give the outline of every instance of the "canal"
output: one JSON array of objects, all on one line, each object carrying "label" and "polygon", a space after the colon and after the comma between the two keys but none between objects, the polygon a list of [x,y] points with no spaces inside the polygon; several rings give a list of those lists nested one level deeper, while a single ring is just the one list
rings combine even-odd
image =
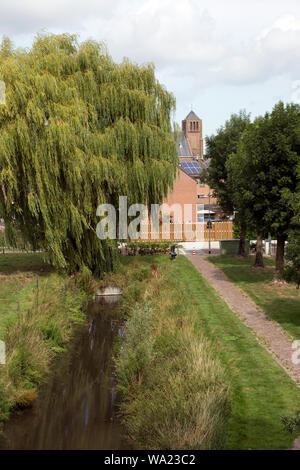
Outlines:
[{"label": "canal", "polygon": [[67,352],[63,354],[55,361],[52,374],[47,381],[41,388],[38,398],[30,409],[14,412],[4,428],[4,432],[0,440],[0,449],[51,449],[55,450],[78,449],[105,449],[109,450],[128,449],[124,431],[117,417],[116,408],[117,391],[113,360],[113,350],[116,339],[121,333],[121,321],[118,314],[118,302],[105,303],[101,300],[96,300],[90,303],[87,314],[88,319],[86,323],[78,328],[70,345]]}]

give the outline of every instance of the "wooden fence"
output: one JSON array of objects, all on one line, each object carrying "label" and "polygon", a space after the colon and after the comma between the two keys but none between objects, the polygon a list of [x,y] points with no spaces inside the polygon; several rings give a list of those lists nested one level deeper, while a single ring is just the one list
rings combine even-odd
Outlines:
[{"label": "wooden fence", "polygon": [[[204,223],[182,224],[175,223],[161,225],[156,233],[153,229],[150,224],[146,227],[142,227],[141,236],[141,240],[146,241],[209,241],[209,230],[207,227],[207,222]],[[233,223],[229,221],[224,222],[212,222],[212,227],[210,231],[210,237],[211,241],[216,241],[228,239],[233,239]]]}]

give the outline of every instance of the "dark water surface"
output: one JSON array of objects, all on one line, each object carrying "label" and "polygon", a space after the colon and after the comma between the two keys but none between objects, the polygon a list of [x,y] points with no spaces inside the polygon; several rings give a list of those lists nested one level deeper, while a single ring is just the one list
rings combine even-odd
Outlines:
[{"label": "dark water surface", "polygon": [[104,304],[98,301],[90,303],[88,311],[88,321],[76,333],[68,352],[62,355],[56,362],[53,375],[41,389],[37,400],[31,409],[15,412],[5,426],[3,435],[0,441],[0,449],[128,449],[123,430],[115,415],[116,385],[112,357],[114,341],[121,332],[121,323],[118,317],[118,308],[117,303]]}]

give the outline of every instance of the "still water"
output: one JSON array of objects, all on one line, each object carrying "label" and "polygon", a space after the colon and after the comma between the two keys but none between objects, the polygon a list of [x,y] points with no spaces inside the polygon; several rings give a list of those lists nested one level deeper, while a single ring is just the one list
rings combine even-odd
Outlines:
[{"label": "still water", "polygon": [[115,409],[116,393],[116,383],[112,358],[114,341],[121,332],[121,323],[118,317],[118,308],[117,303],[105,304],[99,301],[94,301],[89,306],[87,323],[78,329],[67,353],[63,354],[56,362],[53,375],[41,389],[38,398],[31,409],[15,412],[5,426],[3,435],[0,441],[0,449],[99,449],[116,450],[129,448],[124,437],[124,431],[117,418]]}]

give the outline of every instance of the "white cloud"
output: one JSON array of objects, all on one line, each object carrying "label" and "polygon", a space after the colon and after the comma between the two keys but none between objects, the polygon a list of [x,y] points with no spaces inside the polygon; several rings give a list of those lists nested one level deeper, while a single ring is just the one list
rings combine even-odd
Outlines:
[{"label": "white cloud", "polygon": [[118,15],[123,5],[128,2],[125,0],[114,0],[113,4],[106,0],[53,0],[49,1],[27,0],[1,0],[0,9],[0,31],[6,34],[23,34],[27,32],[35,33],[44,28],[53,28],[55,29],[62,28],[67,31],[70,28],[81,29],[84,21],[89,18],[100,16],[105,20]]},{"label": "white cloud", "polygon": [[[250,1],[232,0],[131,0],[53,0],[45,2],[34,0],[0,0],[0,33],[10,35],[18,46],[29,45],[33,34],[43,29],[55,32],[79,32],[81,39],[91,38],[106,42],[109,51],[117,62],[125,56],[138,63],[155,62],[158,77],[177,98],[179,108],[188,110],[192,103],[200,115],[203,97],[210,95],[211,88],[222,90],[223,97],[229,89],[233,95],[231,101],[245,99],[235,107],[244,108],[249,93],[249,103],[260,99],[250,95],[259,89],[266,90],[266,82],[278,83],[278,90],[272,89],[272,97],[284,94],[279,84],[288,82],[287,87],[294,97],[300,93],[298,88],[291,88],[300,78],[300,0],[254,0]],[[241,86],[246,91],[238,94],[236,85]],[[220,109],[221,103],[217,102],[212,104]]]},{"label": "white cloud", "polygon": [[268,27],[263,29],[263,30],[258,36],[258,40],[265,38],[271,32],[275,30],[278,30],[284,32],[294,31],[298,31],[300,28],[300,20],[296,19],[293,15],[289,14],[287,14],[280,17],[274,21],[272,25]]},{"label": "white cloud", "polygon": [[102,19],[96,18],[88,22],[86,27],[89,31],[93,31],[109,39],[110,48],[113,54],[119,56],[125,51],[139,61],[153,61],[160,65],[166,66],[172,64],[212,64],[224,55],[224,45],[215,38],[215,23],[208,11],[202,7],[200,3],[193,0],[178,1],[170,0],[148,0],[139,3],[137,8],[131,8],[127,11],[126,16],[113,18],[104,25]]},{"label": "white cloud", "polygon": [[[62,31],[79,32],[82,38],[93,37],[106,42],[111,53],[115,59],[120,60],[125,56],[140,63],[153,61],[159,70],[167,70],[171,75],[197,77],[199,86],[227,83],[244,84],[267,80],[275,75],[289,74],[293,80],[298,78],[300,53],[300,7],[298,7],[299,14],[283,14],[275,19],[272,8],[279,9],[278,2],[252,0],[250,9],[247,1],[242,3],[245,11],[239,9],[240,3],[235,0],[226,0],[226,7],[218,0],[126,0],[115,0],[112,4],[107,0],[53,0],[49,2],[38,2],[34,0],[2,0],[0,11],[0,28],[5,34],[22,35],[46,29],[56,32]],[[253,20],[256,11],[261,24],[261,17],[265,18],[263,27],[258,30]],[[286,0],[292,6],[296,3],[292,0]],[[251,21],[247,23],[247,15],[250,15]]]},{"label": "white cloud", "polygon": [[290,15],[285,15],[275,20],[273,24],[265,28],[257,36],[248,39],[247,43],[243,45],[238,54],[234,54],[224,57],[219,75],[219,80],[223,80],[227,83],[243,84],[261,82],[271,79],[277,76],[285,75],[293,79],[300,77],[300,19]]}]

